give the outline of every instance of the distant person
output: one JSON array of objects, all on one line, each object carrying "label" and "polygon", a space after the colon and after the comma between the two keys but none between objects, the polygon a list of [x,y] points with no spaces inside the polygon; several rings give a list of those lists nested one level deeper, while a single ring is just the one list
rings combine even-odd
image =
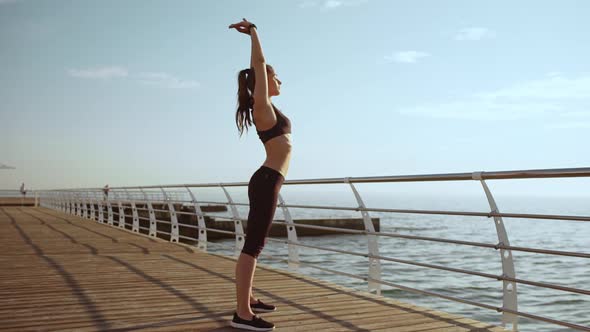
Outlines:
[{"label": "distant person", "polygon": [[20,192],[23,197],[26,196],[27,189],[26,191],[24,181],[21,185],[20,190]]},{"label": "distant person", "polygon": [[238,75],[238,105],[235,119],[241,137],[243,130],[254,124],[266,151],[266,159],[263,164],[251,177],[248,187],[249,211],[245,243],[236,265],[236,284],[237,308],[230,325],[244,330],[269,331],[274,330],[274,325],[253,313],[276,311],[276,306],[263,303],[252,295],[252,282],[258,257],[265,244],[275,214],[279,193],[288,170],[291,154],[291,121],[272,103],[271,98],[279,95],[281,83],[272,67],[266,63],[255,25],[243,18],[241,22],[228,26],[251,37],[251,63],[249,68],[240,71]]},{"label": "distant person", "polygon": [[108,184],[106,185],[105,185],[103,189],[104,195],[104,200],[108,200],[108,196],[110,189]]}]

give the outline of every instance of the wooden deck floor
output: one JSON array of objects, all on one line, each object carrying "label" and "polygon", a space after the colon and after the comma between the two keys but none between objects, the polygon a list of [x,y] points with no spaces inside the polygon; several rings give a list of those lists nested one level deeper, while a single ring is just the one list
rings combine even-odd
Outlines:
[{"label": "wooden deck floor", "polygon": [[[228,325],[235,307],[234,259],[205,253],[183,244],[174,244],[43,208],[23,207],[0,207],[0,330],[27,331],[71,330],[78,331],[112,330],[119,331],[237,331]],[[277,331],[502,331],[503,328],[454,315],[410,305],[304,276],[258,265],[255,277],[254,295],[278,306],[278,312],[262,315],[277,325]]]},{"label": "wooden deck floor", "polygon": [[0,197],[0,206],[34,206],[35,204],[35,199],[36,198],[27,196],[26,198],[16,197]]}]

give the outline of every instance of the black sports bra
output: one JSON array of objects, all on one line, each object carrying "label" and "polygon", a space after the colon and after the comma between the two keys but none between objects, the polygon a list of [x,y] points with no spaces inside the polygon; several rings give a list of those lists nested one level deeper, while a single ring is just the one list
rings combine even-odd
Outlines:
[{"label": "black sports bra", "polygon": [[272,104],[274,112],[277,118],[277,123],[271,128],[267,130],[261,131],[257,131],[257,133],[262,142],[264,143],[273,138],[287,133],[291,133],[291,123],[289,119]]}]

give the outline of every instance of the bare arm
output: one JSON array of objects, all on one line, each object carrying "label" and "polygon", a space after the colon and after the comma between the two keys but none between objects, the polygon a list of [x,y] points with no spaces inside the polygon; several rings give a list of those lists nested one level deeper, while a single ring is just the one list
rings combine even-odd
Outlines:
[{"label": "bare arm", "polygon": [[255,84],[254,97],[256,104],[262,106],[266,106],[263,104],[270,104],[270,100],[268,98],[268,84],[267,79],[266,64],[262,49],[259,38],[256,28],[252,28],[250,32],[251,34],[252,47],[251,52],[251,58],[252,66],[254,69],[256,81]]},{"label": "bare arm", "polygon": [[262,128],[271,127],[276,123],[276,116],[272,108],[270,100],[268,97],[268,82],[267,77],[266,64],[259,38],[256,28],[251,28],[250,32],[252,44],[251,57],[251,64],[254,69],[255,77],[254,102],[254,117]]},{"label": "bare arm", "polygon": [[266,63],[257,31],[255,27],[251,27],[252,23],[248,21],[244,18],[241,22],[229,25],[229,28],[234,28],[240,32],[251,36],[251,61],[250,68],[253,68],[255,77],[254,98],[253,112],[255,123],[258,123],[257,128],[260,130],[266,130],[262,128],[269,128],[276,123],[276,116],[273,110],[271,102],[268,93],[268,80],[266,68]]}]

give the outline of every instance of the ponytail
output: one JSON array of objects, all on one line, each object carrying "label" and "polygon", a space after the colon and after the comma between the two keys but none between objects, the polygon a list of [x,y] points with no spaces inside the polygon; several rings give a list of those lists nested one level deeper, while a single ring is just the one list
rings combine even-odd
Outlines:
[{"label": "ponytail", "polygon": [[253,122],[252,112],[253,110],[253,96],[255,80],[254,75],[254,70],[250,68],[239,71],[238,77],[238,91],[237,95],[238,99],[237,105],[237,109],[235,117],[237,127],[241,137],[245,128],[247,132],[249,126],[252,126]]}]

